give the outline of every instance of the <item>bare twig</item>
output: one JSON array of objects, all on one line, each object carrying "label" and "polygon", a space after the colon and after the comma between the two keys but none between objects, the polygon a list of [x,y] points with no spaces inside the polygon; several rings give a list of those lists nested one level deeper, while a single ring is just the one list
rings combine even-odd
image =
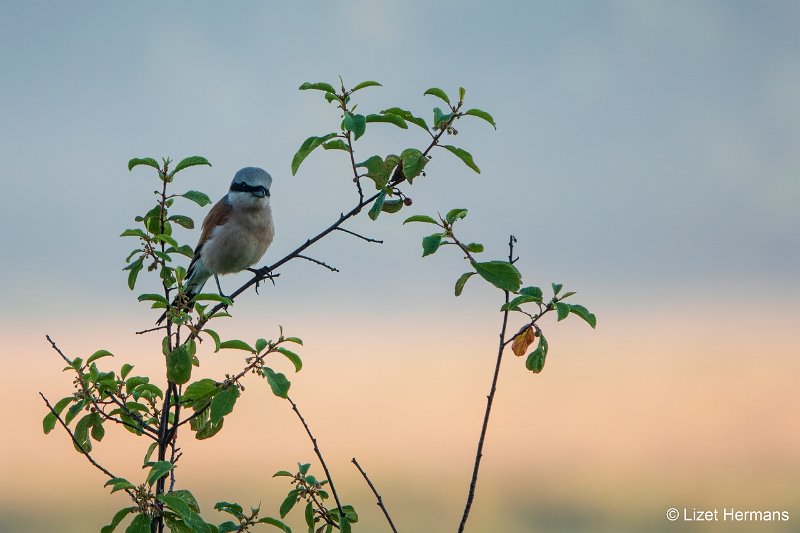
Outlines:
[{"label": "bare twig", "polygon": [[341,504],[331,476],[327,466],[319,448],[316,439],[313,435],[308,425],[296,405],[291,398],[287,396],[287,399],[303,425],[313,445],[315,453],[319,459],[331,488],[340,516],[344,516]]},{"label": "bare twig", "polygon": [[341,227],[337,227],[336,230],[341,231],[347,233],[364,240],[367,242],[382,244],[385,241],[367,237],[350,230]]},{"label": "bare twig", "polygon": [[[64,429],[69,435],[75,445],[87,459],[91,464],[101,471],[111,479],[116,478],[117,477],[91,457],[91,456],[78,441],[74,434],[60,416],[54,409],[46,397],[40,391],[39,394],[52,414],[53,414]],[[134,494],[131,490],[126,488],[125,490],[131,498],[134,498]]]},{"label": "bare twig", "polygon": [[135,334],[139,335],[144,334],[163,329],[168,329],[168,325],[162,325],[164,326],[159,326],[139,331],[136,331]]},{"label": "bare twig", "polygon": [[397,533],[397,530],[383,502],[381,495],[377,491],[373,484],[354,456],[352,462],[356,467],[362,475],[368,484],[371,489],[377,500],[377,504],[383,512],[393,532]]},{"label": "bare twig", "polygon": [[299,258],[304,259],[324,267],[332,271],[333,272],[341,272],[336,268],[331,266],[322,261],[303,255],[298,254],[296,257]]},{"label": "bare twig", "polygon": [[[487,397],[487,403],[480,435],[466,505],[458,529],[458,533],[463,533],[474,498],[478,475],[483,452],[483,448],[492,406],[496,391],[496,387],[505,346],[505,338],[509,313],[507,309],[503,313],[502,325],[499,337],[499,343],[496,363],[489,394]],[[509,262],[513,261],[513,249],[516,238],[512,235],[509,240]],[[509,291],[505,290],[504,295],[506,305],[510,301]]]}]

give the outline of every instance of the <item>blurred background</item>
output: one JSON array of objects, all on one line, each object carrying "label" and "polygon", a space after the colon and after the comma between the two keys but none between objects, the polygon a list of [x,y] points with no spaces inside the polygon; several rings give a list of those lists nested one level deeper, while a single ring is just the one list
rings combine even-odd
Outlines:
[{"label": "blurred background", "polygon": [[[260,165],[272,173],[277,236],[264,261],[272,262],[333,221],[356,200],[344,153],[315,151],[292,178],[290,160],[304,138],[336,130],[340,118],[318,93],[297,91],[303,81],[382,82],[356,95],[364,114],[399,105],[429,119],[437,100],[422,93],[430,86],[467,89],[467,105],[492,112],[498,131],[478,119],[463,119],[454,143],[470,151],[483,172],[476,175],[448,152],[435,152],[426,176],[407,189],[415,205],[372,223],[364,215],[347,227],[386,242],[378,246],[336,233],[308,252],[340,268],[340,274],[295,261],[282,270],[277,285],[243,295],[217,330],[227,338],[276,337],[279,326],[304,340],[304,370],[293,379],[292,393],[320,441],[342,498],[360,510],[360,531],[388,531],[370,492],[349,460],[355,455],[374,481],[401,531],[453,531],[463,508],[496,350],[500,294],[473,280],[457,300],[452,285],[466,267],[452,249],[421,259],[422,226],[400,225],[405,216],[466,207],[463,236],[486,245],[486,259],[504,258],[509,234],[515,234],[525,284],[560,282],[599,317],[596,331],[578,319],[542,322],[551,351],[543,374],[533,376],[513,354],[504,361],[469,530],[478,532],[799,531],[800,427],[798,423],[800,223],[800,33],[800,6],[792,1],[402,2],[345,0],[341,2],[2,3],[1,31],[0,140],[2,195],[0,362],[3,421],[0,532],[98,531],[126,501],[122,494],[108,495],[103,476],[74,451],[63,431],[42,435],[40,390],[54,401],[71,392],[71,378],[43,337],[48,332],[71,358],[106,348],[141,373],[163,373],[158,335],[135,336],[157,316],[134,296],[157,285],[143,273],[136,294],[127,289],[123,261],[134,241],[117,236],[153,203],[154,177],[143,167],[127,172],[129,158],[204,155],[214,165],[181,172],[175,190],[199,189],[218,199],[241,166]],[[257,505],[275,516],[287,484],[270,474],[306,461],[322,476],[311,446],[289,407],[257,380],[251,380],[221,434],[207,442],[184,437],[177,486],[195,491],[209,520],[225,520],[211,507],[219,499]],[[110,430],[94,455],[112,471],[134,481],[145,477],[138,467],[148,444],[121,430]],[[669,509],[786,510],[789,522],[705,524],[667,521]],[[359,159],[426,145],[423,131],[371,123],[356,152]],[[205,345],[194,377],[219,377],[243,364],[240,352],[212,354]],[[199,222],[206,210],[186,203],[181,209]],[[223,277],[223,289],[234,290],[247,276]],[[181,230],[180,239],[194,245],[199,231]],[[302,512],[288,521],[302,531]]]}]

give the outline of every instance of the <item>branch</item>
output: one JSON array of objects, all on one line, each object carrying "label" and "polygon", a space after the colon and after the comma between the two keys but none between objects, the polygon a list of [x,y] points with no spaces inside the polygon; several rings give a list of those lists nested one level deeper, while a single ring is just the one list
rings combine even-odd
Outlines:
[{"label": "branch", "polygon": [[[359,197],[359,203],[346,213],[342,213],[336,221],[315,236],[307,240],[283,258],[271,265],[260,268],[259,273],[246,282],[231,294],[228,297],[233,300],[240,294],[270,275],[279,267],[296,258],[305,250],[315,243],[335,230],[340,230],[340,226],[349,219],[360,213],[362,209],[376,200],[381,192],[377,192],[368,198]],[[460,114],[454,113],[448,122],[444,124],[439,132],[432,136],[431,142],[423,152],[423,157],[427,155],[438,142],[447,129]],[[394,186],[406,181],[401,169],[401,165],[397,165],[389,185]],[[209,319],[204,317],[198,321],[187,341],[196,338]],[[207,317],[212,316],[224,307],[224,304],[217,304],[207,313]],[[341,227],[341,231],[352,232]]]},{"label": "branch", "polygon": [[327,466],[319,448],[317,442],[305,420],[299,411],[296,405],[291,398],[287,396],[287,399],[290,403],[294,411],[297,415],[302,423],[308,435],[311,440],[316,454],[324,470],[336,503],[339,512],[339,516],[344,516],[341,504],[331,476]]},{"label": "branch", "polygon": [[383,512],[393,532],[397,533],[397,530],[383,502],[382,498],[365,472],[354,457],[351,462],[355,465],[366,481],[377,499],[377,504]]},{"label": "branch", "polygon": [[341,227],[337,227],[336,230],[344,232],[352,235],[371,243],[383,244],[384,241],[366,237],[350,230]]},{"label": "branch", "polygon": [[[135,425],[107,414],[99,404],[90,390],[86,386],[82,378],[81,372],[75,368],[83,393],[87,396],[92,405],[101,416],[107,420],[120,424],[140,432],[154,440],[157,440],[155,431],[146,424],[138,414],[130,411],[124,403],[114,395],[109,393],[108,397],[113,403],[119,407],[129,416],[139,424]],[[46,338],[51,346],[71,368],[73,362],[63,353],[50,336],[46,334]]]},{"label": "branch", "polygon": [[326,268],[332,271],[333,272],[341,272],[336,268],[331,266],[322,261],[303,255],[298,254],[296,257],[299,258],[304,259],[317,264]]},{"label": "branch", "polygon": [[[487,397],[487,403],[477,449],[467,500],[457,533],[463,533],[474,498],[478,475],[483,452],[483,448],[493,402],[496,391],[496,387],[505,346],[505,338],[508,320],[509,311],[505,310],[503,313],[502,325],[499,337],[499,343],[496,363],[489,394]],[[509,240],[509,261],[513,260],[513,246],[516,241],[515,237],[512,235]],[[504,291],[504,296],[506,305],[510,301],[509,291]]]},{"label": "branch", "polygon": [[[74,434],[60,416],[54,409],[46,397],[40,391],[39,393],[48,408],[71,438],[74,444],[87,459],[90,463],[109,477],[109,479],[118,478],[115,475],[95,461],[91,456],[81,445],[76,438]],[[135,501],[133,492],[129,489],[124,489],[127,494]]]}]

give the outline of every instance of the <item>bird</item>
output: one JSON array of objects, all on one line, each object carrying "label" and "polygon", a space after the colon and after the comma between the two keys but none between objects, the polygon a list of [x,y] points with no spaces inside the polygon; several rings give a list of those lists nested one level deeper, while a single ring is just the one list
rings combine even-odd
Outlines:
[{"label": "bird", "polygon": [[[189,301],[199,294],[210,277],[214,276],[221,294],[218,275],[240,272],[256,264],[264,255],[274,238],[274,223],[270,204],[272,177],[265,170],[255,167],[244,167],[235,174],[227,194],[213,206],[203,221],[199,240],[188,268],[183,292]],[[166,311],[156,323],[161,324],[166,317]]]}]

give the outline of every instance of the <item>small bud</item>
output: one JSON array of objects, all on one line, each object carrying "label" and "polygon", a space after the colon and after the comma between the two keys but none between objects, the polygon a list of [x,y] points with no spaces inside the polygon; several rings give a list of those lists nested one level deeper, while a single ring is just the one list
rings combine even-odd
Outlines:
[{"label": "small bud", "polygon": [[406,196],[403,200],[404,205],[407,206],[411,206],[413,202],[411,198],[407,197]]}]

